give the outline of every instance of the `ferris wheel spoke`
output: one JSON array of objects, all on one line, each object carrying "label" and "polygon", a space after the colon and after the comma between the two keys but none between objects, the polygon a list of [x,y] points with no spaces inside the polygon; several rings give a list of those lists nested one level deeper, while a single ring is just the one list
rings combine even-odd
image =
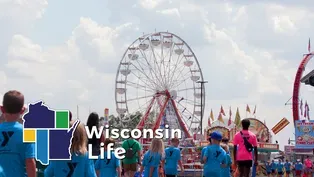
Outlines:
[{"label": "ferris wheel spoke", "polygon": [[[145,73],[141,71],[133,64],[132,64],[135,68],[143,74],[146,78],[147,79],[152,82],[150,82],[150,83],[156,86],[158,86],[156,82],[149,78]],[[141,80],[142,79],[144,78],[141,78],[134,74],[134,72],[132,72],[133,74],[134,75]],[[146,84],[147,84],[147,83],[146,82]]]},{"label": "ferris wheel spoke", "polygon": [[141,85],[130,81],[128,81],[127,80],[126,85],[134,88],[139,89],[153,93],[155,92],[150,88],[146,86]]},{"label": "ferris wheel spoke", "polygon": [[[145,52],[143,54],[146,56],[144,57],[144,58],[148,66],[150,73],[153,79],[154,78],[155,80],[159,80],[158,75],[157,77],[156,72],[153,68],[150,63],[147,59],[146,55],[147,56]],[[154,76],[153,75],[154,72]]]},{"label": "ferris wheel spoke", "polygon": [[[152,82],[151,84],[151,82],[146,80],[145,78],[140,78],[142,77],[138,76],[133,72],[132,74],[138,79],[138,82],[142,82],[143,83],[145,88],[149,88],[150,90],[154,90],[153,88],[154,86]],[[140,85],[142,84],[137,84]]]},{"label": "ferris wheel spoke", "polygon": [[[168,86],[169,88],[171,83],[169,81],[170,76],[169,78],[170,69],[171,67],[170,68],[171,60],[172,56],[175,45],[176,44],[173,44],[169,52],[170,52],[169,59],[167,63],[165,71],[165,75],[167,75],[166,80],[166,82]],[[178,55],[178,58],[176,59],[178,59],[180,55]]]},{"label": "ferris wheel spoke", "polygon": [[[159,74],[160,77],[162,82],[161,84],[164,86],[165,84],[163,81],[163,79],[161,71],[159,66],[158,65],[158,61],[157,63],[158,59],[156,56],[157,55],[159,55],[155,53],[154,47],[151,46],[153,46],[150,40],[150,47],[152,52],[153,58],[154,56],[154,61],[157,67]],[[159,57],[161,58],[160,55]]]},{"label": "ferris wheel spoke", "polygon": [[[159,79],[161,79],[159,75],[158,77],[158,72],[156,68],[157,64],[155,62],[154,55],[153,57],[153,53],[151,50],[149,55],[148,53],[149,56],[149,62],[147,58],[148,58],[148,57],[144,58],[146,62],[149,66],[150,70],[150,72],[153,71],[153,72],[155,76],[154,78],[153,76],[154,80],[159,84],[157,84],[158,86],[162,85],[162,81]],[[154,66],[153,68],[151,63],[151,62],[155,63],[153,65]],[[145,52],[145,56],[147,56],[146,54]],[[149,53],[149,50],[148,51]]]},{"label": "ferris wheel spoke", "polygon": [[172,86],[171,84],[171,88],[177,88],[178,87],[183,83],[189,79],[190,79],[190,76],[186,77],[184,79],[180,80],[174,80]]},{"label": "ferris wheel spoke", "polygon": [[132,112],[137,112],[138,111],[143,112],[147,110],[144,110],[148,107],[144,107],[151,103],[153,98],[151,99],[150,99],[144,103],[143,104],[139,104],[138,109],[137,109]]},{"label": "ferris wheel spoke", "polygon": [[128,102],[135,101],[147,98],[151,98],[156,94],[154,94],[150,95],[141,97],[132,98],[125,100]]},{"label": "ferris wheel spoke", "polygon": [[179,64],[180,62],[181,64],[181,61],[185,58],[183,54],[182,57],[178,60],[177,61],[175,65],[175,67],[172,71],[172,73],[170,79],[170,85],[173,81],[173,78],[175,74],[176,70],[177,72],[177,68]]},{"label": "ferris wheel spoke", "polygon": [[183,67],[182,65],[180,69],[178,68],[179,71],[177,75],[175,76],[177,77],[173,77],[175,78],[171,81],[176,81],[179,77],[183,77],[187,74],[191,73],[191,71],[190,70],[183,75],[182,74],[182,73],[185,69],[187,67],[183,65]]}]

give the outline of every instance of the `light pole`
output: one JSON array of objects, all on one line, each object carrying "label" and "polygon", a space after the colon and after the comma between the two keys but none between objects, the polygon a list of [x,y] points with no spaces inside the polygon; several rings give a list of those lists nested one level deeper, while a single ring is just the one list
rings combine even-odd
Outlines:
[{"label": "light pole", "polygon": [[203,135],[203,92],[204,84],[209,82],[202,80],[202,81],[198,81],[195,83],[200,83],[201,85],[201,120],[199,121],[201,121],[200,125],[201,129],[201,135]]}]

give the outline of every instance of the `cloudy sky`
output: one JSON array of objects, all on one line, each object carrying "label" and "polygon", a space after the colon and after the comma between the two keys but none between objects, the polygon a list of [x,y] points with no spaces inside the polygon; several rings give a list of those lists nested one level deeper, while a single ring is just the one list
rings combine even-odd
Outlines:
[{"label": "cloudy sky", "polygon": [[[25,1],[17,0],[0,0],[0,73],[0,95],[11,89],[21,90],[25,95],[28,103],[43,99],[50,107],[74,110],[79,104],[79,118],[85,120],[89,112],[89,108],[102,114],[105,107],[109,108],[111,113],[116,114],[114,98],[115,94],[115,79],[118,65],[127,46],[144,33],[151,33],[155,31],[168,31],[176,34],[185,40],[191,47],[198,59],[204,74],[204,78],[209,82],[206,86],[206,119],[212,107],[216,118],[221,104],[227,109],[231,105],[234,115],[237,106],[240,110],[242,118],[246,116],[245,109],[248,103],[252,110],[257,104],[257,116],[261,121],[265,120],[270,129],[282,118],[287,117],[292,122],[291,106],[284,105],[292,95],[293,80],[299,63],[307,49],[308,38],[312,36],[314,15],[308,0],[299,1],[281,0],[279,4],[269,0],[257,1],[242,0],[238,1],[199,0],[195,1],[181,0],[97,0],[90,1],[76,0],[29,0]],[[293,138],[293,125],[291,124],[274,138],[284,145],[289,137]],[[305,99],[313,95],[313,89],[303,86],[301,96]],[[307,70],[314,66],[309,63]]]}]

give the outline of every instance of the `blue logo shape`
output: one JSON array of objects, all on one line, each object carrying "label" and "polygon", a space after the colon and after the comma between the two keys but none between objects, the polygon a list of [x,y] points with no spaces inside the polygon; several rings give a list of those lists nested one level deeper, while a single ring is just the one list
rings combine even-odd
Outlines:
[{"label": "blue logo shape", "polygon": [[42,100],[33,104],[29,104],[27,111],[23,116],[24,123],[23,124],[23,142],[28,143],[34,143],[36,144],[35,148],[36,158],[37,161],[44,165],[48,165],[50,160],[71,160],[71,144],[74,132],[81,121],[77,120],[70,128],[69,115],[69,110],[54,110],[49,108]]}]

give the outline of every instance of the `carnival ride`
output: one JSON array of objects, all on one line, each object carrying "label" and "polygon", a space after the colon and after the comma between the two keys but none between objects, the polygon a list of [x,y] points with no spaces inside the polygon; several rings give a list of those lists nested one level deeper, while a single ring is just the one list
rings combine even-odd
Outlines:
[{"label": "carnival ride", "polygon": [[[308,45],[308,53],[304,54],[296,73],[293,87],[292,106],[294,124],[295,126],[295,121],[301,120],[304,118],[300,118],[303,116],[308,119],[310,119],[308,106],[307,107],[307,115],[304,116],[303,112],[302,114],[302,103],[302,98],[300,95],[300,93],[304,94],[302,89],[301,91],[301,83],[305,83],[303,84],[308,85],[314,87],[314,72],[313,67],[314,69],[314,65],[313,63],[309,65],[310,60],[314,57],[314,52],[311,52],[311,47],[310,40],[309,38]],[[305,95],[305,97],[311,97],[313,96],[313,92],[312,93],[312,95]],[[310,92],[314,90],[312,89],[314,88],[310,88],[311,90]],[[304,77],[304,73],[308,73],[305,75]]]},{"label": "carnival ride", "polygon": [[201,104],[202,97],[205,98],[204,89],[202,95],[201,85],[196,81],[202,81],[203,77],[201,69],[194,53],[187,43],[177,35],[167,32],[157,32],[152,34],[148,34],[138,38],[127,48],[120,62],[116,77],[116,91],[115,95],[116,105],[116,109],[122,122],[133,121],[130,115],[140,111],[143,116],[136,128],[141,130],[147,128],[155,130],[160,128],[164,129],[167,124],[169,129],[181,129],[183,138],[192,138],[191,133],[201,131],[200,122],[202,113],[206,104]]}]

